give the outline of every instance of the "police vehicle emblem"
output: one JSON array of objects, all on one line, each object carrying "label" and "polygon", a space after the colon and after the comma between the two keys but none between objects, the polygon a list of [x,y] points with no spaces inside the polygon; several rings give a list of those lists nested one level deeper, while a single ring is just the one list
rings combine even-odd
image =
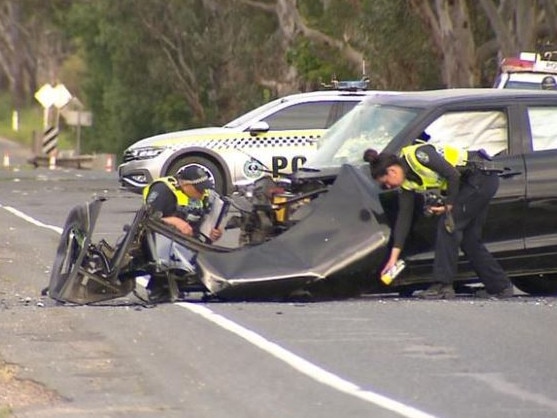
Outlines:
[{"label": "police vehicle emblem", "polygon": [[159,193],[158,191],[152,191],[148,194],[147,198],[147,202],[148,204],[152,204],[156,199],[158,197]]},{"label": "police vehicle emblem", "polygon": [[260,164],[255,161],[251,160],[249,160],[244,163],[243,169],[244,175],[248,178],[257,178],[261,176],[262,172],[262,168]]},{"label": "police vehicle emblem", "polygon": [[419,149],[416,153],[416,156],[417,160],[423,164],[427,164],[429,161],[429,156],[424,152],[420,150]]}]

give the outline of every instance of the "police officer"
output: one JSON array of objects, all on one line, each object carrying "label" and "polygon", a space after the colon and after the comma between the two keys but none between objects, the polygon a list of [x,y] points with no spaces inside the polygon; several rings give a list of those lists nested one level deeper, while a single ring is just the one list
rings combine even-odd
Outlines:
[{"label": "police officer", "polygon": [[[209,209],[207,204],[209,191],[213,186],[207,175],[199,167],[189,166],[179,171],[176,176],[159,178],[145,188],[143,192],[145,203],[162,214],[162,221],[177,228],[182,233],[189,236],[197,236],[199,227]],[[210,240],[215,241],[222,236],[222,229],[214,228],[210,233]]]},{"label": "police officer", "polygon": [[[180,171],[174,176],[159,178],[144,189],[144,200],[154,211],[162,213],[161,220],[165,223],[173,226],[184,235],[200,238],[199,228],[205,216],[210,211],[209,202],[210,190],[213,186],[206,173],[196,166],[188,166]],[[186,272],[195,274],[195,253],[165,237],[159,236],[157,246],[157,257],[169,264],[179,262],[179,267]],[[159,303],[172,300],[171,290],[167,278],[153,275],[150,279],[146,288],[151,302]],[[213,228],[210,232],[208,238],[212,241],[218,240],[222,234],[222,228]]]},{"label": "police officer", "polygon": [[557,88],[557,83],[554,77],[552,76],[546,76],[542,79],[541,86],[542,90],[556,90]]},{"label": "police officer", "polygon": [[370,163],[372,177],[386,188],[400,188],[399,199],[399,209],[393,233],[393,244],[389,258],[383,269],[382,274],[394,265],[399,258],[411,226],[416,195],[431,189],[440,190],[444,196],[444,204],[426,207],[429,213],[438,216],[433,274],[434,283],[427,289],[419,293],[418,297],[425,299],[449,299],[455,296],[453,281],[457,271],[459,246],[486,287],[476,292],[476,296],[486,298],[504,298],[511,297],[513,293],[513,286],[501,266],[489,252],[481,241],[482,228],[487,216],[489,202],[498,189],[499,179],[496,173],[480,170],[467,163],[468,152],[448,146],[436,150],[432,144],[422,143],[408,146],[402,149],[400,156],[386,153],[379,154],[374,150],[367,150],[363,158]]}]

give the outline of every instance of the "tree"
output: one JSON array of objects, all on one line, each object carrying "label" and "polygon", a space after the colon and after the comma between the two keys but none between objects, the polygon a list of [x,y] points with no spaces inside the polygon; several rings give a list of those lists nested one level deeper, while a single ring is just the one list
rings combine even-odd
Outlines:
[{"label": "tree", "polygon": [[441,59],[442,64],[441,68],[442,80],[447,87],[470,87],[475,85],[480,76],[477,71],[476,50],[467,0],[409,0],[412,7],[423,20],[431,35],[437,52]]},{"label": "tree", "polygon": [[68,53],[67,45],[63,37],[53,24],[56,12],[64,8],[68,0],[54,0],[47,2],[36,0],[0,0],[0,73],[7,82],[14,107],[18,109],[31,100],[39,83],[57,81],[57,69]]},{"label": "tree", "polygon": [[480,19],[476,3],[465,0],[408,0],[411,7],[419,15],[430,34],[441,62],[441,72],[444,83],[447,87],[471,87],[480,85],[482,69],[493,56],[512,56],[523,50],[533,51],[540,42],[555,42],[557,38],[557,17],[555,0],[532,0],[510,1],[480,0],[479,4],[489,23],[489,37],[478,44],[477,39],[481,37],[477,24]]}]

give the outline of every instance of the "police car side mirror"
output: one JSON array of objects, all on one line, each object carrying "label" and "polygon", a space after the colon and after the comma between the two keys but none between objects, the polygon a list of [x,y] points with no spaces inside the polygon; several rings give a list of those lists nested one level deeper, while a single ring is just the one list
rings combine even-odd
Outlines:
[{"label": "police car side mirror", "polygon": [[250,126],[248,130],[252,136],[254,136],[258,134],[268,132],[270,128],[268,123],[263,121],[259,121]]}]

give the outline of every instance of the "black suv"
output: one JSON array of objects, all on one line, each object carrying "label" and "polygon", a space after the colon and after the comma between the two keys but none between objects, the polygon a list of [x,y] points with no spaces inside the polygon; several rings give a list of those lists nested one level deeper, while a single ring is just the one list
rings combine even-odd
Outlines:
[{"label": "black suv", "polygon": [[[490,251],[497,257],[519,289],[532,294],[557,294],[557,92],[495,89],[451,89],[378,96],[367,99],[335,124],[318,142],[318,149],[297,174],[297,181],[307,184],[313,181],[332,182],[342,164],[359,165],[369,176],[369,169],[363,162],[363,153],[367,148],[396,153],[403,147],[412,143],[425,131],[430,135],[429,143],[436,145],[448,143],[472,150],[484,149],[492,156],[494,165],[502,169],[500,189],[490,205],[489,217],[484,230],[484,239]],[[433,220],[422,215],[421,208],[417,208],[413,228],[403,255],[408,267],[396,283],[400,285],[414,285],[431,280],[433,252]],[[394,195],[397,191],[385,191],[380,195],[386,213],[393,219],[396,212]],[[474,279],[471,268],[462,256],[458,280]]]}]

